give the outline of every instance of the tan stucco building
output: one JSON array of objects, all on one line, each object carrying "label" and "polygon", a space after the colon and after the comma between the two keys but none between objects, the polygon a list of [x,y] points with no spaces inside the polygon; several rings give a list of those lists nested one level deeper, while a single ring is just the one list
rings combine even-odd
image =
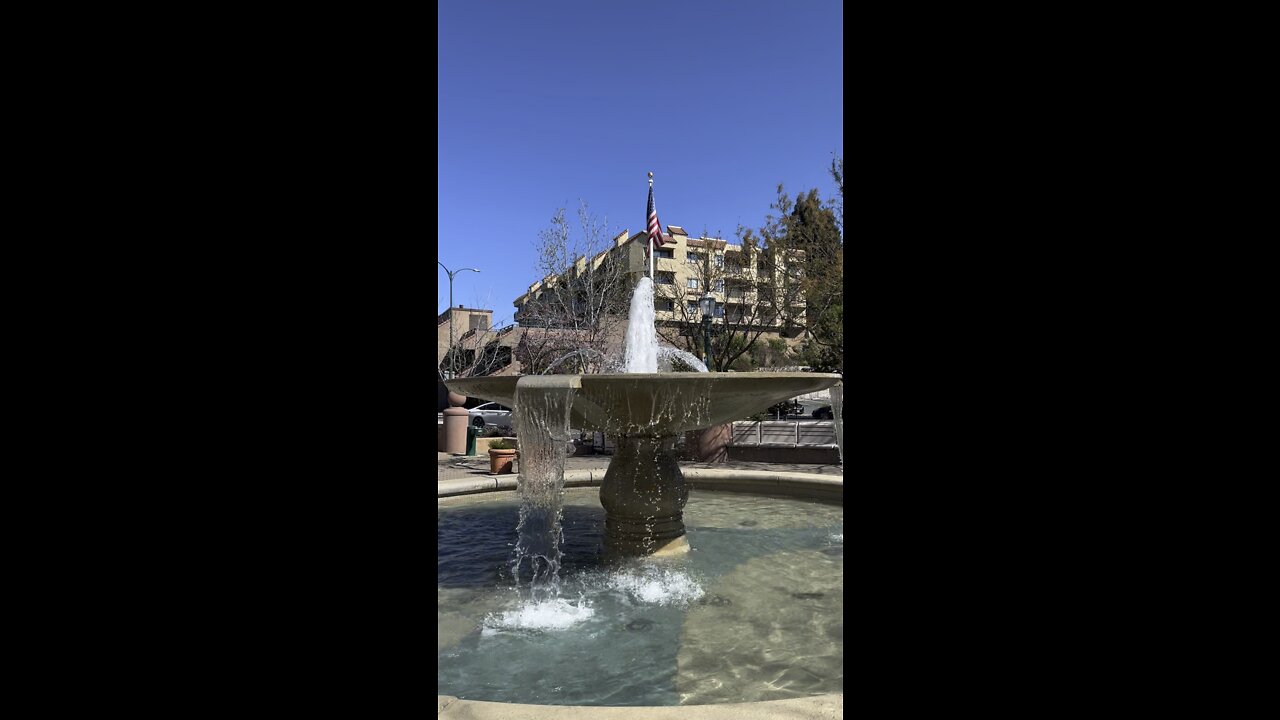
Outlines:
[{"label": "tan stucco building", "polygon": [[[782,269],[768,269],[762,259],[748,256],[743,247],[718,238],[692,237],[680,226],[669,226],[667,243],[654,252],[655,320],[661,330],[687,327],[702,320],[697,301],[709,292],[717,303],[712,324],[730,323],[764,329],[762,339],[782,338],[794,346],[804,327],[804,302],[797,292],[786,318],[767,308],[771,288],[760,285],[780,286]],[[613,247],[589,259],[580,256],[574,266],[578,272],[586,271],[588,261],[593,269],[598,268],[610,254],[623,263],[625,275],[632,286],[649,271],[645,250],[649,235],[643,232],[633,236],[624,231],[613,239]],[[515,320],[519,322],[525,306],[545,288],[555,282],[554,277],[546,277],[530,285],[527,292],[514,300]]]}]

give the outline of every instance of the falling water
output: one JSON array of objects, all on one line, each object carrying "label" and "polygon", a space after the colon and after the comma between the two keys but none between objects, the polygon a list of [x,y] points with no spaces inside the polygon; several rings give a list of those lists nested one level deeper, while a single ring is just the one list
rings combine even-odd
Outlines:
[{"label": "falling water", "polygon": [[599,356],[607,361],[607,357],[601,352],[593,348],[580,348],[566,354],[549,364],[547,368],[542,374],[547,374],[566,360],[581,356],[585,356],[593,354]]},{"label": "falling water", "polygon": [[521,499],[517,530],[518,538],[511,571],[518,586],[527,561],[532,601],[553,600],[558,594],[558,572],[562,554],[560,550],[563,478],[567,444],[570,438],[569,419],[575,391],[572,381],[551,376],[532,376],[517,383],[513,419],[520,450],[520,471],[516,487]]},{"label": "falling water", "polygon": [[625,342],[626,363],[625,368],[626,373],[657,373],[657,340],[656,336],[653,285],[651,278],[642,277],[637,284],[633,294]]},{"label": "falling water", "polygon": [[659,370],[666,372],[672,371],[673,360],[679,360],[698,372],[708,372],[708,368],[701,360],[691,353],[667,346],[658,346],[657,355],[660,365]]},{"label": "falling water", "polygon": [[832,409],[841,466],[843,463],[843,383],[841,382],[830,388],[830,396],[832,400]]}]

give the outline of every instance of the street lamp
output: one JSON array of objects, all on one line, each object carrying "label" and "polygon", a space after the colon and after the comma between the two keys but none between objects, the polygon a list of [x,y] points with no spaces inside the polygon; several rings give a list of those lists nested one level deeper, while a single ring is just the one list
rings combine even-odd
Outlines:
[{"label": "street lamp", "polygon": [[445,270],[449,277],[450,299],[449,303],[450,313],[449,322],[450,340],[449,344],[450,376],[451,379],[456,371],[455,364],[454,335],[452,283],[455,275],[465,270],[469,270],[479,273],[480,270],[473,268],[461,268],[456,271],[451,271],[438,260],[438,264]]},{"label": "street lamp", "polygon": [[712,365],[711,346],[710,338],[712,319],[715,307],[715,297],[708,291],[699,301],[699,307],[702,315],[702,319],[704,346],[704,361],[710,371]]}]

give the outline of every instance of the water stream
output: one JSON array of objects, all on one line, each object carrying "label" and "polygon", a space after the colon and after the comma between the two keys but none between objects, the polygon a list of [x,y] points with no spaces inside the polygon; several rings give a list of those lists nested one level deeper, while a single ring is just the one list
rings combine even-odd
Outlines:
[{"label": "water stream", "polygon": [[529,575],[529,599],[535,602],[555,601],[559,593],[558,573],[561,561],[563,472],[567,445],[570,438],[569,418],[575,392],[570,380],[554,377],[535,376],[516,387],[516,410],[513,420],[520,443],[520,469],[517,486],[521,504],[517,529],[517,541],[511,567],[518,588],[523,575]]},{"label": "water stream", "polygon": [[674,372],[673,365],[675,360],[679,360],[697,372],[708,372],[706,365],[696,356],[688,352],[664,345],[657,348],[657,353],[660,372]]},{"label": "water stream", "polygon": [[658,346],[656,334],[653,284],[650,278],[642,277],[637,284],[632,297],[625,341],[625,373],[657,373],[657,352]]}]

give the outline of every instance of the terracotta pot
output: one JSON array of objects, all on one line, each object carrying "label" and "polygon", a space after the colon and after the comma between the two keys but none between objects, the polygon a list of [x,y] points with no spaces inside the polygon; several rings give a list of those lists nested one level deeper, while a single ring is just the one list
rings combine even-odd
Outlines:
[{"label": "terracotta pot", "polygon": [[490,474],[508,474],[512,473],[512,463],[518,451],[515,449],[489,449],[490,465]]}]

